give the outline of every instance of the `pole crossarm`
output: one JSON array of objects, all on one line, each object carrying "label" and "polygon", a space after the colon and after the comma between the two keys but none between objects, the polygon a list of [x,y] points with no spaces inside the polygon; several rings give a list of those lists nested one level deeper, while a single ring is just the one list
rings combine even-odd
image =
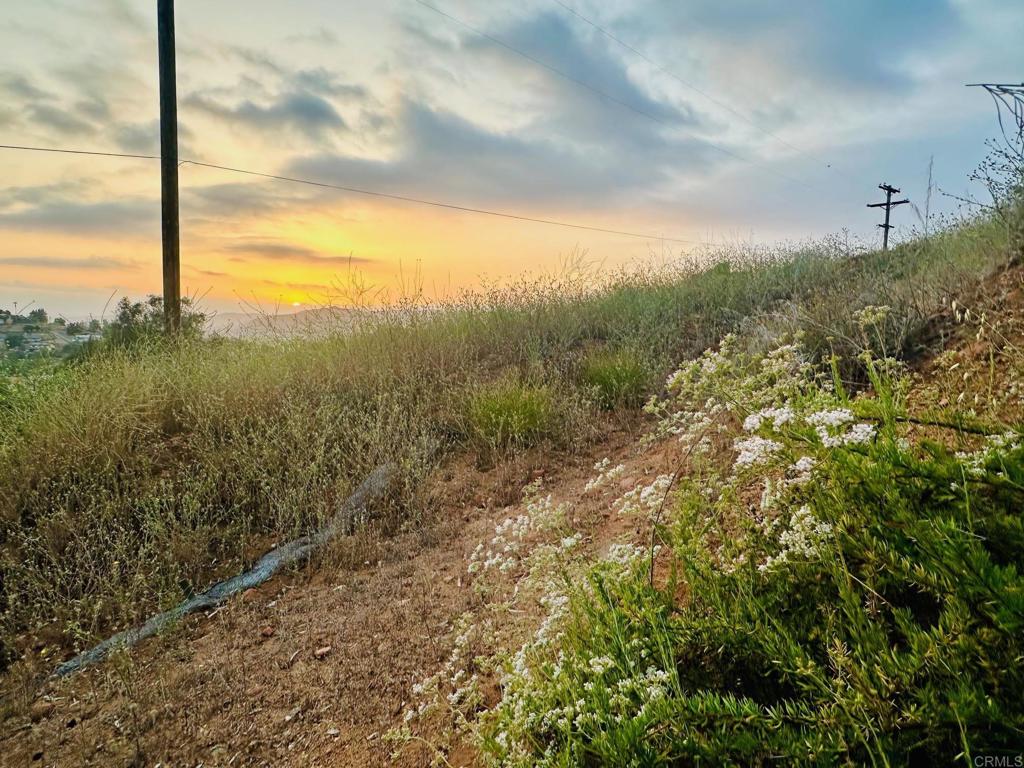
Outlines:
[{"label": "pole crossarm", "polygon": [[878,185],[878,188],[886,193],[886,198],[885,202],[867,204],[868,208],[885,208],[885,218],[884,223],[876,225],[883,230],[883,251],[888,250],[888,245],[889,231],[895,227],[890,222],[891,210],[897,206],[910,203],[909,199],[896,200],[892,200],[893,194],[900,194],[901,190],[888,184],[884,183]]}]

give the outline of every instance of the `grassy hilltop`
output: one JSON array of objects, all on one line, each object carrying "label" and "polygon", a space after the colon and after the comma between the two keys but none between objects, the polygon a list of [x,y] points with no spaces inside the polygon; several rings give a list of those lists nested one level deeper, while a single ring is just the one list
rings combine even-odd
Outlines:
[{"label": "grassy hilltop", "polygon": [[[710,267],[664,269],[612,279],[597,290],[570,276],[466,297],[437,312],[380,314],[349,332],[313,339],[188,341],[107,351],[0,389],[0,653],[9,668],[45,669],[53,662],[248,565],[268,545],[316,528],[370,469],[390,460],[400,464],[400,482],[378,527],[384,536],[428,522],[433,510],[423,489],[434,471],[455,455],[472,454],[479,466],[495,465],[527,449],[568,456],[594,443],[609,423],[638,424],[641,405],[656,436],[689,439],[679,475],[655,490],[661,499],[656,579],[643,555],[579,567],[557,597],[561,641],[527,643],[503,675],[504,700],[476,725],[484,749],[503,762],[521,765],[693,761],[715,755],[746,764],[781,755],[804,761],[887,761],[894,755],[948,756],[978,737],[985,746],[1021,744],[1020,672],[1023,469],[1018,428],[965,402],[945,403],[942,419],[915,412],[912,381],[896,361],[915,360],[939,344],[948,328],[936,319],[1011,260],[1010,224],[981,218],[882,252],[851,254],[832,241],[775,251],[735,250]],[[748,458],[731,468],[733,436]],[[814,476],[812,485],[797,484],[794,465]]]}]

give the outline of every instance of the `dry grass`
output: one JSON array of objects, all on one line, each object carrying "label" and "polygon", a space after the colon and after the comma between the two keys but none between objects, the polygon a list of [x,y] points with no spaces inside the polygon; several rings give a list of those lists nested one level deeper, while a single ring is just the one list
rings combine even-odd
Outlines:
[{"label": "dry grass", "polygon": [[[643,369],[658,373],[714,344],[728,331],[741,331],[750,344],[766,346],[794,332],[803,332],[806,346],[821,356],[853,346],[857,331],[849,310],[882,303],[893,308],[885,343],[894,351],[911,354],[941,301],[994,269],[1004,256],[1005,232],[997,223],[978,222],[889,252],[851,256],[835,242],[777,250],[716,254],[725,261],[710,269],[679,267],[611,277],[596,290],[588,276],[578,274],[469,295],[436,311],[379,313],[345,332],[312,339],[195,342],[102,353],[7,395],[0,405],[0,552],[3,608],[0,648],[4,658],[60,656],[243,567],[260,547],[319,525],[354,484],[385,459],[400,463],[403,481],[392,526],[413,525],[425,507],[421,482],[447,454],[502,445],[506,453],[545,437],[551,450],[574,451],[592,435],[597,406],[579,375],[581,362],[595,350],[629,349]],[[501,381],[527,382],[533,393],[546,393],[530,407],[529,440],[492,432],[480,408]]]}]

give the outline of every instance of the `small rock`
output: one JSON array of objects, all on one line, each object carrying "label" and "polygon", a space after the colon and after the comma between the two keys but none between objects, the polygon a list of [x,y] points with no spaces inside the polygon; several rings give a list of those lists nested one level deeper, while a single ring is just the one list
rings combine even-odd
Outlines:
[{"label": "small rock", "polygon": [[259,596],[259,592],[254,588],[249,588],[242,592],[241,598],[243,602],[250,603],[256,600]]},{"label": "small rock", "polygon": [[317,659],[322,659],[326,657],[332,651],[332,647],[329,645],[318,648],[314,652],[314,657]]},{"label": "small rock", "polygon": [[275,627],[267,625],[262,627],[260,632],[263,638],[268,638],[272,637],[275,633]]},{"label": "small rock", "polygon": [[637,481],[635,477],[627,477],[620,480],[619,485],[620,489],[627,491],[632,489],[636,487]]},{"label": "small rock", "polygon": [[328,736],[336,738],[340,735],[340,731],[336,728],[329,728],[326,733]]}]

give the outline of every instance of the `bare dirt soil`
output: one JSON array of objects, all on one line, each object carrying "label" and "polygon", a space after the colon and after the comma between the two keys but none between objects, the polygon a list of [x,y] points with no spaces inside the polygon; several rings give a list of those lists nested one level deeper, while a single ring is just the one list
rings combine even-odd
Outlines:
[{"label": "bare dirt soil", "polygon": [[[427,744],[412,742],[394,759],[395,745],[382,737],[400,723],[413,685],[437,671],[450,653],[454,619],[480,605],[466,570],[470,552],[491,535],[497,522],[518,514],[522,488],[539,477],[557,500],[573,499],[576,517],[585,516],[591,545],[600,546],[622,530],[623,521],[610,514],[607,498],[579,503],[597,457],[627,464],[626,476],[633,485],[666,470],[669,461],[661,449],[636,454],[637,424],[614,428],[584,455],[572,456],[535,452],[482,472],[468,455],[456,459],[437,473],[429,493],[436,504],[434,519],[420,529],[386,539],[368,534],[338,544],[303,571],[275,578],[209,614],[190,617],[178,628],[85,672],[26,691],[24,711],[3,723],[3,764],[50,766],[84,765],[243,766],[254,765],[427,766],[435,753]],[[473,750],[464,747],[447,756],[451,765],[473,765]],[[534,618],[525,614],[515,619],[528,623]]]}]

